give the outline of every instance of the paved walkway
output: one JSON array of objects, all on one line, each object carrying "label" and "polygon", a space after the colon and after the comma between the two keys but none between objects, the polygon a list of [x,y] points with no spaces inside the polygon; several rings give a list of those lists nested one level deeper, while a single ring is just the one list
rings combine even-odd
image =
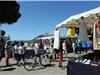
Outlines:
[{"label": "paved walkway", "polygon": [[[58,62],[57,61],[53,62],[52,61],[52,66],[42,67],[43,68],[37,67],[35,70],[31,71],[26,71],[23,66],[17,67],[19,66],[15,65],[8,67],[4,67],[5,63],[4,65],[4,59],[1,61],[0,66],[4,66],[2,67],[1,68],[2,71],[0,71],[0,75],[67,75],[67,68],[66,67],[69,59],[70,58],[73,57],[77,58],[78,57],[84,54],[80,54],[70,53],[68,55],[69,58],[65,58],[64,59],[63,66],[65,67],[63,68],[62,69],[58,67]],[[16,62],[12,59],[10,59],[10,63],[13,64]]]}]

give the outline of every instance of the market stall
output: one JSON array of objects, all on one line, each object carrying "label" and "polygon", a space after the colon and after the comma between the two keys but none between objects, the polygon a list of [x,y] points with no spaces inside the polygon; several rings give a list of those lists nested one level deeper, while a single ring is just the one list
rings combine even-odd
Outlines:
[{"label": "market stall", "polygon": [[[100,19],[100,7],[97,7],[97,8],[90,10],[83,13],[82,13],[70,17],[56,26],[56,29],[61,29],[61,28],[67,27],[68,28],[68,27],[79,27],[79,37],[78,37],[80,41],[88,41],[89,39],[88,39],[87,29],[89,29],[92,28],[93,32],[96,31],[94,30],[95,23],[97,18],[99,20]],[[95,42],[93,38],[94,43]],[[94,46],[94,49],[96,46]],[[96,36],[94,35],[94,36]],[[94,33],[93,33],[94,34]],[[95,38],[95,37],[94,37]],[[94,44],[93,45],[94,45]],[[96,44],[95,44],[96,45]]]},{"label": "market stall", "polygon": [[[82,75],[86,74],[84,75],[91,75],[89,74],[94,75],[99,75],[100,73],[99,69],[100,65],[100,7],[97,7],[97,8],[81,13],[77,15],[72,16],[68,18],[67,19],[56,26],[56,30],[57,28],[58,30],[65,27],[69,28],[70,27],[79,27],[79,33],[78,40],[82,41],[80,42],[85,42],[89,41],[88,35],[87,33],[87,29],[92,29],[93,33],[93,41],[92,39],[93,43],[93,51],[94,49],[93,55],[89,56],[91,57],[89,59],[87,54],[86,57],[87,58],[79,57],[82,59],[75,59],[77,60],[70,62],[69,60],[68,64],[68,68],[67,70],[68,74],[66,75],[79,75],[81,73]],[[79,73],[80,68],[81,70]],[[90,59],[92,58],[93,60]]]}]

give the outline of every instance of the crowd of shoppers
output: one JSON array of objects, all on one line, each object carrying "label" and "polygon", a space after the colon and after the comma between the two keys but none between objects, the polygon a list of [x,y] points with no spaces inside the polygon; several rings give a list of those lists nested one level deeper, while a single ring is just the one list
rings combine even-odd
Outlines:
[{"label": "crowd of shoppers", "polygon": [[[75,40],[71,39],[62,39],[61,37],[60,42],[59,49],[54,49],[53,47],[53,43],[50,43],[50,41],[44,41],[40,39],[41,40],[37,40],[34,44],[33,42],[33,49],[35,53],[34,52],[35,62],[36,62],[40,64],[41,66],[42,64],[42,58],[43,60],[42,56],[43,57],[47,58],[44,60],[49,60],[49,64],[52,64],[50,63],[58,58],[59,60],[59,65],[57,66],[61,67],[63,66],[62,64],[64,55],[66,57],[67,57],[67,53],[71,52],[75,52],[77,55],[77,53],[81,53],[83,50],[83,52],[87,52],[87,50],[90,50],[92,46],[92,42],[90,41],[82,42],[78,40],[74,39]],[[26,48],[24,43],[23,41],[19,42],[15,41],[13,43],[9,40],[4,43],[6,44],[1,43],[3,44],[0,43],[0,49],[1,47],[0,54],[0,59],[1,61],[2,57],[5,57],[5,62],[6,66],[10,65],[9,60],[12,56],[16,61],[16,63],[19,67],[20,66],[22,62],[24,65],[25,61],[25,52]],[[0,41],[3,42],[3,40]]]}]

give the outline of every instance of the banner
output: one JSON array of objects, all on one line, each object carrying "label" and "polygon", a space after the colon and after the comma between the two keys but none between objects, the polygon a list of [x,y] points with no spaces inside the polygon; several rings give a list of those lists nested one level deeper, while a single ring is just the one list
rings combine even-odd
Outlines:
[{"label": "banner", "polygon": [[87,32],[87,21],[86,23],[83,19],[80,24],[79,31],[79,37],[80,41],[89,41],[89,40]]},{"label": "banner", "polygon": [[54,49],[59,49],[59,45],[60,43],[59,42],[60,38],[60,34],[59,30],[60,29],[54,31]]},{"label": "banner", "polygon": [[93,49],[96,50],[100,50],[100,21],[98,20],[96,20],[95,24],[94,22],[93,33]]},{"label": "banner", "polygon": [[75,28],[70,28],[72,27],[68,28],[67,32],[67,36],[74,36],[75,34]]}]

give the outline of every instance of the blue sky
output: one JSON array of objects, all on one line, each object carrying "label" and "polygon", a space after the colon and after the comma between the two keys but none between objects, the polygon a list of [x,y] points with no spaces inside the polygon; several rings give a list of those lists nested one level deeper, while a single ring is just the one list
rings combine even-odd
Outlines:
[{"label": "blue sky", "polygon": [[[47,32],[51,33],[52,32],[53,32],[57,24],[58,24],[66,19],[71,16],[74,15],[81,13],[86,11],[97,7],[100,6],[100,2],[96,1],[97,2],[93,1],[85,1],[87,2],[83,1],[46,1],[48,2],[44,1],[18,1],[18,2],[20,5],[20,12],[22,15],[20,19],[15,23],[10,25],[4,24],[3,24],[1,28],[6,31],[6,35],[9,35],[11,38],[11,40],[30,40],[37,36],[37,35]],[[65,33],[66,31],[61,30],[61,33]]]}]

